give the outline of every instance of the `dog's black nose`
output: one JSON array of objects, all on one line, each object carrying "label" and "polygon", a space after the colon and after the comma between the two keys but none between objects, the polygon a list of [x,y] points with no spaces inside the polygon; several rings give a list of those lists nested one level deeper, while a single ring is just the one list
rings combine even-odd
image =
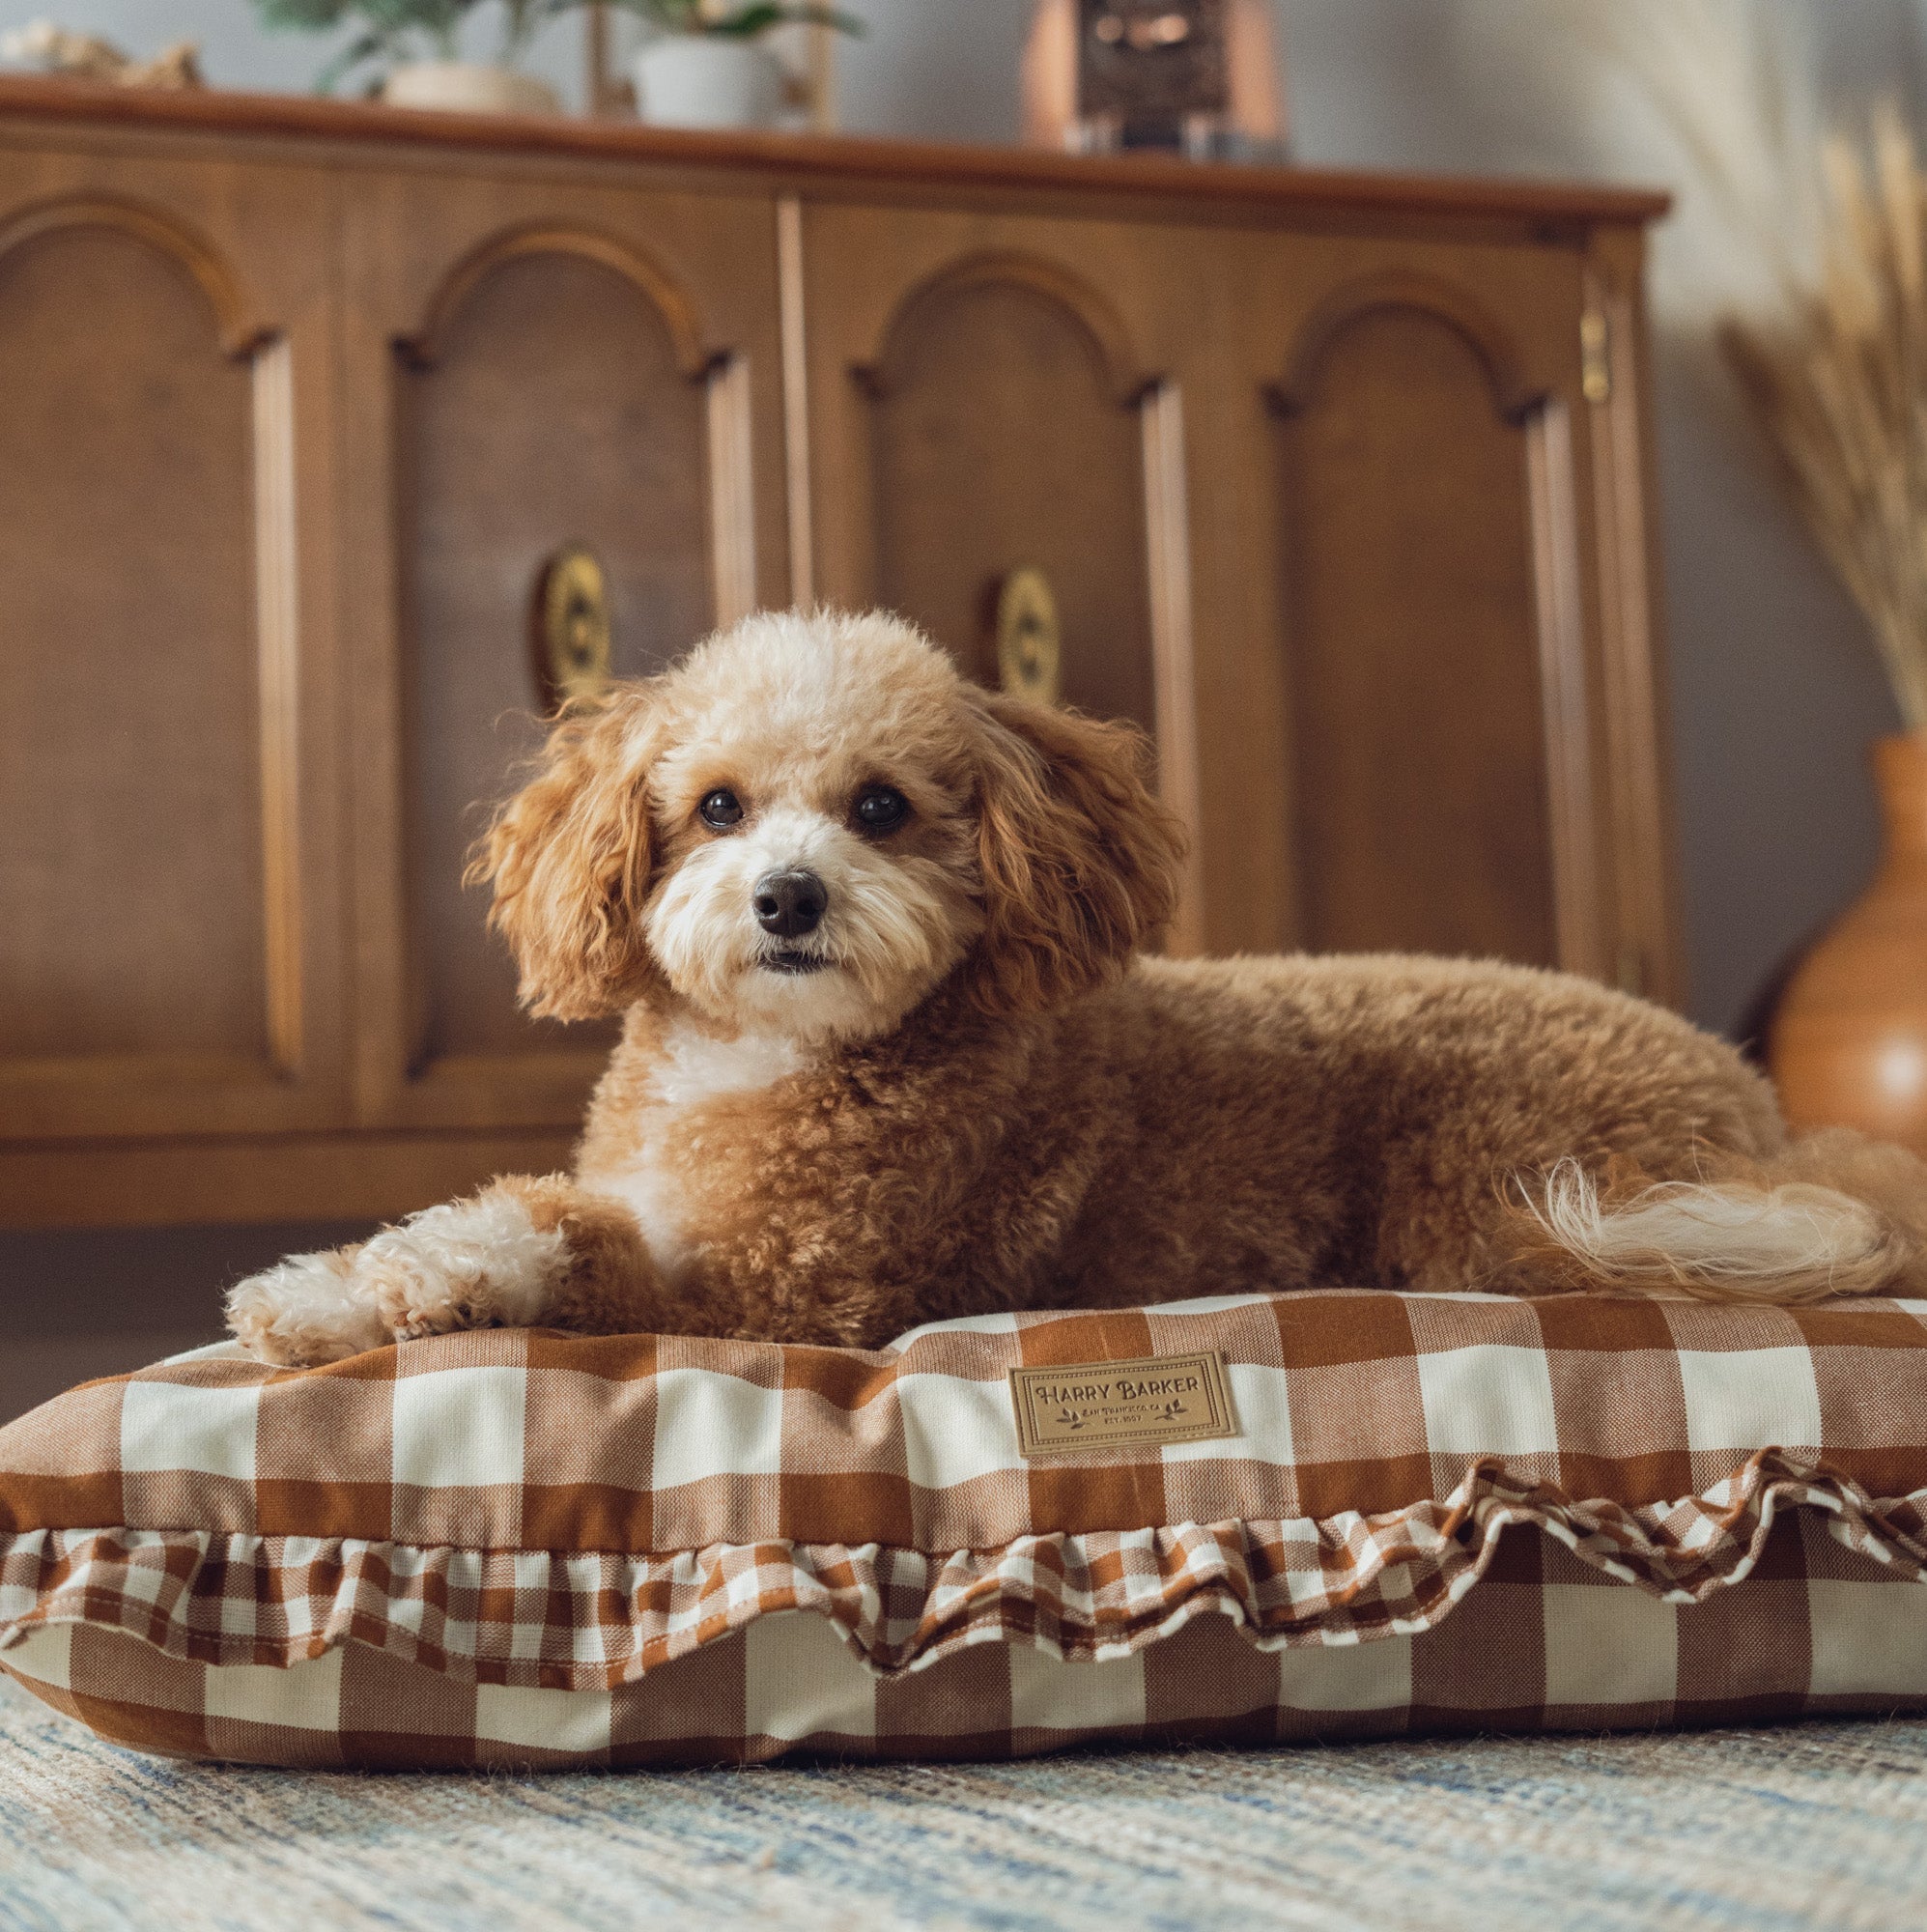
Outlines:
[{"label": "dog's black nose", "polygon": [[805,870],[786,870],[768,873],[756,883],[751,903],[759,923],[766,931],[785,939],[811,932],[819,924],[827,905],[828,894],[822,882],[814,873]]}]

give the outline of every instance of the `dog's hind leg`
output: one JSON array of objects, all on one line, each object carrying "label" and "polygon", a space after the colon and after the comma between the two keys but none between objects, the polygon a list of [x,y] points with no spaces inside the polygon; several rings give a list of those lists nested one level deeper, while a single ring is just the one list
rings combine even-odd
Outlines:
[{"label": "dog's hind leg", "polygon": [[1724,1301],[1802,1303],[1842,1295],[1918,1293],[1927,1290],[1927,1169],[1907,1151],[1830,1128],[1789,1144],[1779,1152],[1757,1160],[1730,1154],[1704,1154],[1690,1177],[1658,1178],[1622,1163],[1596,1175],[1570,1159],[1538,1176],[1515,1176],[1495,1245],[1503,1256],[1494,1285],[1523,1293],[1590,1290]]}]

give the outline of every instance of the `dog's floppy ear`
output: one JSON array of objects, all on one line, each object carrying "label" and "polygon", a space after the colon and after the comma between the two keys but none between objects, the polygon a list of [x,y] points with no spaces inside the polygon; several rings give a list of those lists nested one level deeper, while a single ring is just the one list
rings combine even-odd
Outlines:
[{"label": "dog's floppy ear", "polygon": [[977,721],[978,841],[986,925],[968,971],[979,1005],[995,1012],[1037,1010],[1099,983],[1164,928],[1175,909],[1184,834],[1150,787],[1147,741],[1134,727],[979,690],[968,694]]},{"label": "dog's floppy ear", "polygon": [[654,695],[648,682],[625,686],[599,702],[571,709],[554,724],[531,781],[498,809],[468,867],[466,883],[494,882],[495,897],[490,923],[504,935],[518,962],[521,1002],[536,1014],[569,1021],[596,1017],[629,1005],[649,971],[638,921],[651,871],[651,830],[645,780],[661,735],[653,728]]}]

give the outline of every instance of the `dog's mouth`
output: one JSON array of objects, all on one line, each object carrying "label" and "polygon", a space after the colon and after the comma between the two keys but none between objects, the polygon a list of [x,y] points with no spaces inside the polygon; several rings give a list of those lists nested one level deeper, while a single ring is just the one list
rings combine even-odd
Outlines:
[{"label": "dog's mouth", "polygon": [[807,975],[825,970],[835,965],[835,960],[824,953],[794,948],[777,948],[762,952],[756,962],[762,969],[785,975]]}]

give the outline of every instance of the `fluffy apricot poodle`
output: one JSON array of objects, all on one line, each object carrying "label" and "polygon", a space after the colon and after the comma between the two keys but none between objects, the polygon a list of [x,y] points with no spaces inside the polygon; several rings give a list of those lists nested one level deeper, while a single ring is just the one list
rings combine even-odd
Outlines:
[{"label": "fluffy apricot poodle", "polygon": [[471,1198],[427,1208],[356,1247],[289,1259],[232,1292],[232,1327],[259,1356],[296,1365],[476,1324],[540,1324],[874,1346],[927,1319],[1342,1284],[1524,1293],[1581,1289],[1785,1301],[1919,1286],[1927,1277],[1927,1172],[1899,1151],[1833,1134],[1790,1144],[1770,1087],[1728,1047],[1665,1011],[1576,978],[1486,962],[1389,956],[1173,960],[1147,953],[1173,910],[1180,835],[1148,782],[1146,745],[1129,728],[984,692],[899,620],[821,613],[755,616],[702,645],[677,668],[559,720],[533,781],[499,810],[478,860],[531,1011],[570,1021],[620,1011],[624,1036],[595,1094],[573,1174],[500,1178]]}]

